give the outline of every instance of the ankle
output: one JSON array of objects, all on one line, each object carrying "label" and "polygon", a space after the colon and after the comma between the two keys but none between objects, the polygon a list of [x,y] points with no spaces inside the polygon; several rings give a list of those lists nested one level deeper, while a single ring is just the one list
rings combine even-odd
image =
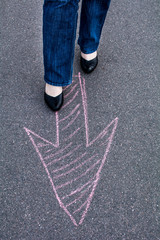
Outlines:
[{"label": "ankle", "polygon": [[94,59],[97,55],[97,51],[94,52],[89,54],[83,54],[85,53],[81,52],[81,57],[88,61]]},{"label": "ankle", "polygon": [[45,89],[45,93],[50,96],[55,97],[61,94],[62,92],[62,87],[60,86],[53,86],[47,83],[46,82]]}]

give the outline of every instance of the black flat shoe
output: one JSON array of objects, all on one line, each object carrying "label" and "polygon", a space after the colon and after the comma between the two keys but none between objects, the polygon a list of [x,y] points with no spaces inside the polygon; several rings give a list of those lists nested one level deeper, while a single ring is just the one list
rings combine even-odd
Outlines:
[{"label": "black flat shoe", "polygon": [[46,103],[53,111],[57,111],[62,107],[63,103],[63,92],[59,95],[55,97],[50,96],[44,92],[44,99]]},{"label": "black flat shoe", "polygon": [[91,73],[96,67],[98,63],[98,54],[94,59],[87,61],[89,60],[86,60],[81,56],[80,62],[82,70],[86,73]]}]

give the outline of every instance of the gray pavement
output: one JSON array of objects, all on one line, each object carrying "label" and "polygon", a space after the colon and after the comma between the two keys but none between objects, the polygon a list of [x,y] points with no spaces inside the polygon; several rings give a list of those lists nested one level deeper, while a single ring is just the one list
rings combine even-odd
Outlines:
[{"label": "gray pavement", "polygon": [[[79,110],[76,121],[65,132],[66,122],[62,121],[73,108],[72,103],[61,110],[58,115],[50,111],[46,106],[43,100],[44,83],[43,78],[42,33],[42,9],[43,1],[19,0],[6,0],[1,2],[1,44],[2,48],[1,75],[1,170],[2,189],[1,208],[1,231],[0,239],[5,240],[11,239],[16,240],[155,240],[160,239],[160,152],[159,148],[160,132],[160,79],[160,41],[159,37],[160,21],[160,0],[151,1],[147,0],[139,1],[122,0],[118,1],[112,0],[103,31],[99,51],[99,64],[96,70],[90,75],[84,74],[79,65],[79,46],[75,46],[74,77],[74,83],[65,92],[66,97],[65,104],[72,100],[75,92],[70,93],[76,83],[78,94],[73,102],[79,106]],[[99,171],[98,179],[93,179],[88,195],[83,190],[76,202],[78,207],[74,209],[73,203],[68,208],[64,197],[78,187],[79,190],[88,180],[94,176],[94,172]],[[97,170],[88,161],[86,165],[79,161],[74,166],[74,172],[70,166],[71,162],[83,156],[85,150],[89,156],[97,154],[100,165],[96,164]],[[49,174],[64,165],[67,171],[73,172],[73,179],[79,177],[78,181],[62,187],[67,179],[67,172],[59,172],[64,175],[57,180]],[[62,161],[58,162],[56,168],[50,169],[45,160],[48,153],[58,156]],[[74,131],[82,126],[82,131],[73,135]],[[86,148],[87,134],[89,134],[89,141],[90,145]],[[56,139],[59,139],[60,147],[55,148]],[[89,208],[81,207],[86,200]],[[114,120],[118,120],[117,129]],[[92,142],[98,135],[99,137],[96,141]],[[80,71],[81,79],[77,76]],[[85,93],[83,78],[85,79]],[[80,179],[79,174],[85,176]],[[55,190],[54,186],[61,186]],[[84,96],[86,92],[87,102]],[[78,169],[79,163],[82,167]],[[107,130],[103,130],[108,126]]]}]

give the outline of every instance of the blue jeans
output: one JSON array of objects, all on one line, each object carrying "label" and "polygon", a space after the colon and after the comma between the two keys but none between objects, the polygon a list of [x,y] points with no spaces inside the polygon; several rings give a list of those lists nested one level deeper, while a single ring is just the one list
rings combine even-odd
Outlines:
[{"label": "blue jeans", "polygon": [[[44,71],[44,79],[48,84],[56,86],[64,86],[68,85],[72,83],[73,63],[74,57],[74,53],[76,34],[77,22],[79,3],[80,0],[44,0],[43,9],[43,49]],[[98,47],[102,29],[111,0],[82,0],[82,6],[81,13],[79,34],[78,43],[82,52],[87,54],[92,53],[96,51]]]}]

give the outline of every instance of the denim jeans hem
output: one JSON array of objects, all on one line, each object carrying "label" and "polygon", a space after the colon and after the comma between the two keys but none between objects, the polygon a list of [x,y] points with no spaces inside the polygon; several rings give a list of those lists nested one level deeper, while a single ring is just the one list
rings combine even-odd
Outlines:
[{"label": "denim jeans hem", "polygon": [[97,46],[89,48],[89,49],[86,48],[81,45],[81,42],[80,37],[77,41],[78,46],[79,45],[81,52],[83,52],[85,54],[89,54],[94,52],[97,51],[98,47]]},{"label": "denim jeans hem", "polygon": [[64,83],[54,82],[48,80],[44,78],[44,81],[50,85],[55,86],[62,86],[62,87],[70,85],[72,83],[72,79],[65,83],[64,81]]},{"label": "denim jeans hem", "polygon": [[97,49],[97,48],[87,50],[82,48],[81,46],[80,48],[82,53],[86,54],[90,54],[98,50]]}]

